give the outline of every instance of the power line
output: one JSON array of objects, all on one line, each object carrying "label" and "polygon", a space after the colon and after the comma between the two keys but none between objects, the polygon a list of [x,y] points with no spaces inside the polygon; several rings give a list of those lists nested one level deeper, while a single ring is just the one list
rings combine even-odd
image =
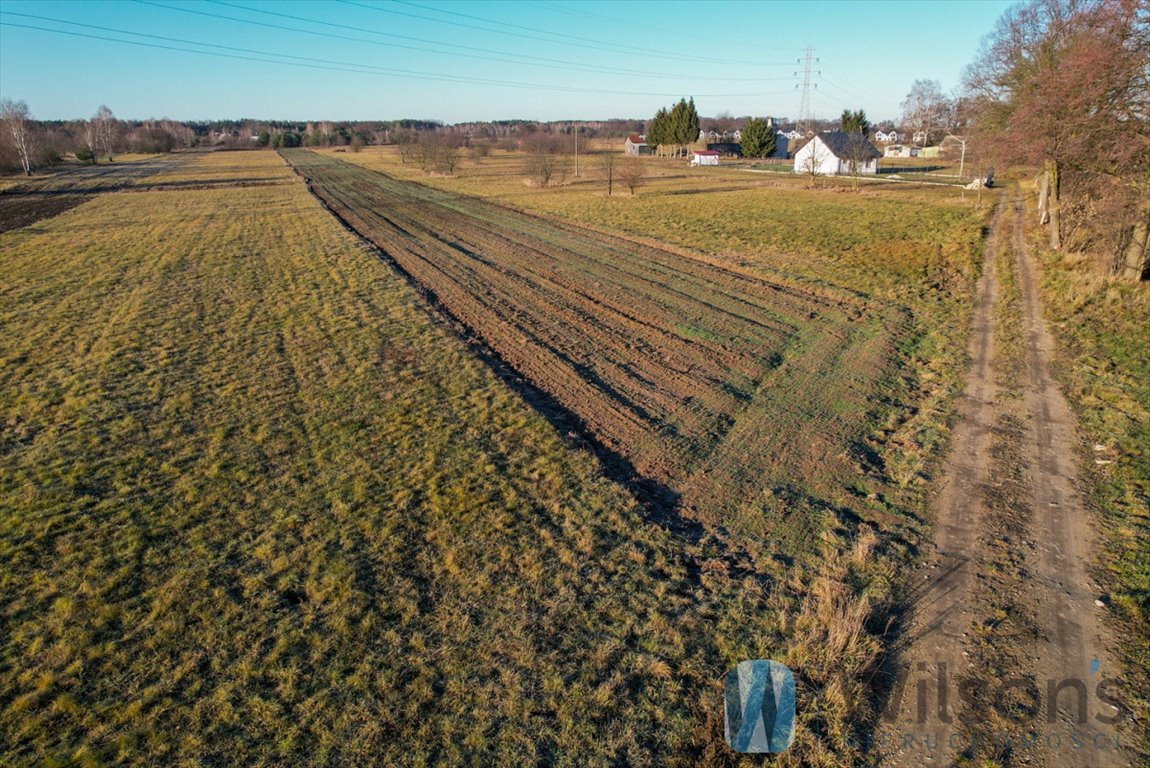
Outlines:
[{"label": "power line", "polygon": [[844,91],[853,97],[863,97],[869,100],[885,102],[889,100],[889,97],[882,97],[870,92],[865,88],[859,87],[848,82],[844,78],[841,82],[837,82],[828,78],[824,73],[820,73],[821,80],[826,83],[832,85],[837,85],[840,91]]},{"label": "power line", "polygon": [[671,52],[607,43],[589,38],[584,38],[541,30],[440,9],[429,9],[410,3],[403,3],[425,10],[431,10],[460,17],[475,19],[485,24],[529,31],[583,42],[566,42],[561,39],[553,39],[520,32],[512,32],[426,16],[391,9],[352,0],[336,0],[342,4],[364,8],[379,12],[486,32],[539,41],[551,44],[559,44],[619,54],[651,56],[680,61],[684,60],[729,65],[744,66],[745,62],[737,60],[695,56],[676,52]]},{"label": "power line", "polygon": [[[34,25],[0,21],[0,26],[37,30],[50,33],[150,48],[182,52],[214,57],[276,64],[309,69],[388,76],[409,79],[579,93],[674,98],[681,94],[606,90],[591,88],[476,78],[466,78],[436,73],[343,62],[222,45],[109,28],[64,20],[29,15],[0,10],[2,15],[32,18],[118,34],[141,37],[234,52],[226,53],[155,43],[114,38],[95,34],[56,29]],[[702,94],[710,98],[762,97],[769,94]]]},{"label": "power line", "polygon": [[[537,0],[532,4],[557,13],[586,18],[625,26],[631,29],[639,29],[663,35],[669,35],[696,42],[709,42],[719,45],[729,46],[733,40],[716,38],[697,34],[693,30],[691,34],[679,33],[674,31],[637,23],[632,19],[622,19],[575,8],[562,6],[545,0]],[[745,50],[757,53],[764,50],[771,51],[793,51],[793,48],[785,48],[758,46],[753,48],[743,45],[739,45]],[[790,66],[790,62],[779,62],[777,66]],[[738,38],[735,42],[741,42],[742,38]],[[777,65],[772,62],[771,66]]]},{"label": "power line", "polygon": [[[148,0],[133,0],[137,3],[163,9],[261,27],[384,47],[418,51],[443,56],[450,56],[567,71],[575,70],[591,73],[619,74],[633,76],[657,78],[686,78],[691,76],[672,73],[658,73],[596,65],[591,65],[523,54],[507,53],[467,45],[450,45],[450,48],[479,52],[475,54],[461,53],[455,50],[443,50],[397,43],[391,43],[308,29],[303,29],[187,8],[170,6]],[[215,2],[215,4],[255,13],[338,29],[344,29],[383,37],[424,43],[440,46],[448,45],[429,39],[384,32],[262,9],[253,8],[226,2]],[[749,82],[785,78],[723,78],[728,81]]]}]

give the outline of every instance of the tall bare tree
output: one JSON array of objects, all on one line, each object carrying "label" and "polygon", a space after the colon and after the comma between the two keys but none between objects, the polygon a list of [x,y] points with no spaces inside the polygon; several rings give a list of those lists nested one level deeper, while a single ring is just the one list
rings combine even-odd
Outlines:
[{"label": "tall bare tree", "polygon": [[609,152],[600,156],[600,167],[607,184],[607,188],[608,196],[611,196],[613,191],[613,184],[616,173],[616,169],[619,159],[619,155],[614,152]]},{"label": "tall bare tree", "polygon": [[81,156],[78,149],[77,157],[84,162],[93,164],[97,163],[100,152],[100,143],[98,126],[95,120],[90,120],[84,123],[83,138],[86,152]]},{"label": "tall bare tree", "polygon": [[944,95],[938,81],[920,79],[915,81],[902,104],[903,116],[903,126],[911,128],[913,132],[926,134],[925,144],[929,144],[932,138],[937,137],[939,133],[949,127],[950,117],[953,113],[953,102]]},{"label": "tall bare tree", "polygon": [[0,104],[0,119],[12,140],[21,162],[22,167],[26,175],[31,175],[33,156],[36,150],[36,144],[30,111],[26,102],[4,99]]},{"label": "tall bare tree", "polygon": [[118,126],[116,118],[112,110],[105,105],[101,105],[92,120],[95,127],[95,132],[100,154],[106,155],[110,163],[113,159]]}]

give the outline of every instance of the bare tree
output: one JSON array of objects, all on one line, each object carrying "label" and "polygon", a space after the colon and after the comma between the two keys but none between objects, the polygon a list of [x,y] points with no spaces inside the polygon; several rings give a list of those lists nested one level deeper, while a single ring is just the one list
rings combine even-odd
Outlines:
[{"label": "bare tree", "polygon": [[852,177],[852,187],[857,190],[859,182],[859,177],[866,166],[867,161],[871,160],[875,154],[874,148],[867,139],[866,134],[862,132],[852,132],[848,134],[846,149],[848,169]]},{"label": "bare tree", "polygon": [[948,127],[954,110],[953,102],[944,95],[938,81],[921,79],[915,81],[902,104],[903,116],[903,125],[911,128],[913,132],[925,134],[924,144],[929,144],[932,137]]},{"label": "bare tree", "polygon": [[418,156],[421,169],[428,174],[453,175],[460,159],[460,146],[461,142],[458,136],[445,133],[425,133],[420,136],[418,148]]},{"label": "bare tree", "polygon": [[447,135],[441,135],[435,140],[434,169],[437,174],[453,176],[460,159],[460,141],[455,137]]},{"label": "bare tree", "polygon": [[815,187],[822,163],[827,159],[829,153],[821,142],[812,137],[807,144],[797,151],[805,155],[800,162],[800,170],[809,175],[811,186]]},{"label": "bare tree", "polygon": [[562,147],[558,137],[542,133],[534,133],[524,140],[524,147],[527,152],[526,170],[533,184],[540,188],[548,186],[553,178],[558,174],[564,173],[566,169],[566,159],[562,154]]},{"label": "bare tree", "polygon": [[100,151],[100,146],[98,132],[98,127],[95,120],[89,120],[84,125],[84,142],[86,151],[82,158],[78,153],[77,158],[86,163],[94,164],[98,163],[98,158]]},{"label": "bare tree", "polygon": [[32,158],[36,150],[36,145],[31,116],[28,106],[23,100],[15,102],[9,99],[4,99],[0,104],[0,120],[5,126],[12,139],[25,174],[30,176],[32,168]]},{"label": "bare tree", "polygon": [[117,121],[112,111],[105,105],[101,105],[92,121],[95,126],[96,135],[100,153],[106,155],[110,163],[113,159],[113,154],[117,133]]},{"label": "bare tree", "polygon": [[1150,10],[1145,0],[1097,0],[1089,3],[1066,0],[1033,0],[1007,10],[967,73],[966,82],[979,126],[994,138],[985,146],[1005,148],[998,160],[1039,164],[1039,221],[1048,227],[1050,249],[1111,249],[1113,269],[1136,279],[1150,277]]},{"label": "bare tree", "polygon": [[405,164],[416,157],[419,143],[418,136],[415,132],[406,130],[396,131],[394,141],[399,151],[401,163]]},{"label": "bare tree", "polygon": [[636,190],[646,182],[646,171],[643,163],[638,157],[628,157],[623,163],[618,173],[619,179],[628,189],[632,196],[635,194]]},{"label": "bare tree", "polygon": [[607,184],[608,196],[611,196],[613,191],[613,183],[619,158],[619,155],[614,152],[608,152],[600,157],[600,167]]}]

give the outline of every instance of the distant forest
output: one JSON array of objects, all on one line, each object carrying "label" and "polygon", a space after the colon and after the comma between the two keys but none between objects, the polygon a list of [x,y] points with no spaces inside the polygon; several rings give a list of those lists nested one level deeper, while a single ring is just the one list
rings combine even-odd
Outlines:
[{"label": "distant forest", "polygon": [[[384,121],[307,121],[243,119],[202,121],[148,120],[119,120],[105,106],[90,120],[37,120],[24,102],[5,102],[3,119],[7,126],[0,136],[0,172],[34,171],[74,158],[82,162],[97,163],[121,153],[160,153],[200,147],[232,149],[272,146],[334,146],[391,144],[413,132],[452,134],[462,140],[495,141],[541,133],[572,134],[577,130],[585,138],[618,138],[644,130],[644,119],[614,119],[598,121],[555,121],[505,120],[447,125],[439,121],[412,119]],[[15,132],[9,128],[15,121],[23,126]]]}]

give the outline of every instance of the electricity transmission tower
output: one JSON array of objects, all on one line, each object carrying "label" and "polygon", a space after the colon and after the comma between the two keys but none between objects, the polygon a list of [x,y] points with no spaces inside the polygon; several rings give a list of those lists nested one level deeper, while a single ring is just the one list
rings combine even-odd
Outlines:
[{"label": "electricity transmission tower", "polygon": [[[812,82],[812,76],[821,75],[820,71],[812,72],[812,64],[818,64],[820,59],[813,57],[813,47],[807,46],[804,50],[804,56],[796,62],[802,65],[801,80],[796,86],[801,91],[800,114],[800,128],[805,133],[811,133],[810,125],[812,120],[810,102],[810,92],[812,88],[817,88],[817,84]],[[800,78],[800,71],[795,71],[794,75]]]}]

